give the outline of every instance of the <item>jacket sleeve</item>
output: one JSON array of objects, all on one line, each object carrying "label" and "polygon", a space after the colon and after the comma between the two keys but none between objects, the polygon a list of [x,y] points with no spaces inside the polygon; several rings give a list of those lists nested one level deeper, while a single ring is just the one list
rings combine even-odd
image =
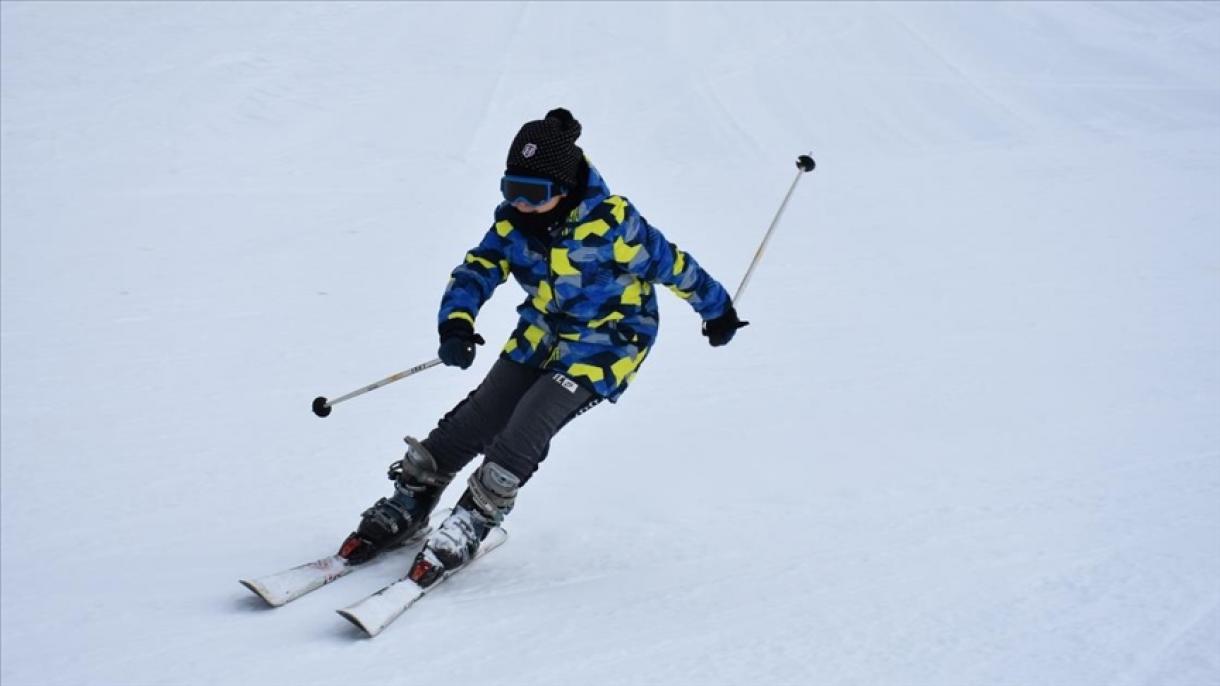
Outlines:
[{"label": "jacket sleeve", "polygon": [[668,241],[660,230],[650,225],[626,199],[615,196],[608,201],[613,206],[612,213],[622,216],[613,244],[614,258],[619,265],[644,280],[665,285],[679,297],[687,301],[703,320],[713,319],[723,314],[731,304],[731,299],[724,287],[704,270],[692,256]]},{"label": "jacket sleeve", "polygon": [[507,279],[510,269],[505,250],[505,238],[500,232],[500,223],[496,224],[486,234],[480,244],[466,254],[463,263],[453,270],[450,279],[442,297],[438,319],[438,326],[454,319],[465,319],[473,325],[480,309],[497,287]]}]

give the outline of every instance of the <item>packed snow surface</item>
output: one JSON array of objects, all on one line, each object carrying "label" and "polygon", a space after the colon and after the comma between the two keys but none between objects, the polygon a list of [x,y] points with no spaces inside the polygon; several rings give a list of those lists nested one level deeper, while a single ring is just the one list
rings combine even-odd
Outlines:
[{"label": "packed snow surface", "polygon": [[[4,686],[99,684],[744,684],[1208,686],[1220,683],[1220,4],[1130,3],[759,4],[2,3],[2,32],[2,379],[1,676]],[[405,571],[398,557],[271,611],[236,582],[333,553],[367,504],[390,491],[383,469],[482,378],[513,323],[520,289],[503,285],[477,322],[489,342],[470,371],[438,368],[338,406],[325,421],[308,411],[314,395],[336,396],[435,356],[435,311],[448,274],[488,226],[508,145],[520,124],[565,105],[585,124],[581,144],[612,186],[733,291],[795,173],[795,156],[812,151],[819,168],[802,179],[738,310],[751,323],[728,348],[709,348],[687,304],[662,292],[663,333],[631,390],[569,425],[507,522],[510,543],[426,599],[373,641],[332,613]]]}]

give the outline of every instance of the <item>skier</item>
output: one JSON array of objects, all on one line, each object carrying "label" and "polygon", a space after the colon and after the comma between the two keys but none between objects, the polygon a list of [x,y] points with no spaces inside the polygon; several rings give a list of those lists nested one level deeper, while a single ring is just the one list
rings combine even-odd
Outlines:
[{"label": "skier", "polygon": [[511,273],[529,295],[517,309],[521,319],[482,384],[442,418],[424,441],[406,436],[407,453],[388,470],[395,492],[366,509],[356,530],[343,543],[339,554],[355,565],[406,541],[428,526],[430,513],[454,476],[480,452],[485,456],[451,514],[431,533],[409,576],[423,587],[470,561],[485,536],[512,510],[519,492],[547,456],[551,440],[566,423],[604,400],[615,402],[631,382],[658,335],[658,306],[653,284],[664,284],[693,307],[703,320],[703,333],[713,347],[727,344],[746,323],[740,320],[724,287],[644,219],[627,198],[613,194],[576,144],[582,125],[564,108],[523,125],[512,142],[492,227],[452,273],[439,310],[439,356],[445,365],[468,369],[484,340],[473,328],[480,308]]}]

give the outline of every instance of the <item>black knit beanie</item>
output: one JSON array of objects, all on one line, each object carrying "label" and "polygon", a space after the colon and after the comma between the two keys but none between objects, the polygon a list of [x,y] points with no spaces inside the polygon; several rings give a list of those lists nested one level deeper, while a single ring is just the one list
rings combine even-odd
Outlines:
[{"label": "black knit beanie", "polygon": [[527,122],[521,128],[514,139],[507,156],[506,173],[548,178],[574,189],[583,185],[584,181],[581,177],[583,150],[575,144],[581,133],[581,125],[567,109],[557,108],[548,112],[544,119]]}]

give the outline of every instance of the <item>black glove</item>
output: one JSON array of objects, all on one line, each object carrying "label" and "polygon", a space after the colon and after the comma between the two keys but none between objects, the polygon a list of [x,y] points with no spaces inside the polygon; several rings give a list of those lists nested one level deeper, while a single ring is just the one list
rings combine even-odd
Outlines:
[{"label": "black glove", "polygon": [[476,345],[482,345],[486,342],[481,336],[475,333],[473,327],[468,321],[461,319],[453,319],[445,322],[439,327],[440,343],[438,356],[446,366],[456,366],[462,369],[470,367],[474,360],[476,352]]},{"label": "black glove", "polygon": [[708,337],[710,345],[715,347],[722,346],[730,342],[738,329],[747,326],[749,322],[740,321],[734,307],[730,305],[726,311],[719,317],[703,322],[703,335]]}]

